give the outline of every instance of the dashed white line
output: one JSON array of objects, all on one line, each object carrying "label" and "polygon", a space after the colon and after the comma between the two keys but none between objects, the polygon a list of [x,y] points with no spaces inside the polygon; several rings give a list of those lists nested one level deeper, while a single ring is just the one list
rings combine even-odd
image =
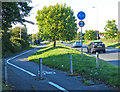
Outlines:
[{"label": "dashed white line", "polygon": [[22,68],[20,68],[20,67],[13,64],[9,62],[11,60],[22,55],[31,51],[33,50],[30,50],[25,52],[21,54],[20,54],[8,59],[7,61],[7,65],[8,64],[22,71],[27,73],[32,76],[36,76],[36,75]]},{"label": "dashed white line", "polygon": [[68,91],[62,87],[54,83],[49,81],[48,84],[49,84],[65,92],[70,92]]}]

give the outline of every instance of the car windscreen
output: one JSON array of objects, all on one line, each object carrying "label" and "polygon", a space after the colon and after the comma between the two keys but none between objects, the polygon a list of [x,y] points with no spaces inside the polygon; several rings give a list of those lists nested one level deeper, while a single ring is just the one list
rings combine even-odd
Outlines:
[{"label": "car windscreen", "polygon": [[103,45],[103,43],[101,42],[96,42],[93,44],[98,45]]}]

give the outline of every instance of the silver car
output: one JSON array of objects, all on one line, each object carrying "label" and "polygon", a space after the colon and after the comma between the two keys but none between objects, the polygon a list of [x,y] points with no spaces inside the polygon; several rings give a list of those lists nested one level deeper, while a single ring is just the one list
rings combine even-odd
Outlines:
[{"label": "silver car", "polygon": [[73,47],[81,47],[81,42],[79,41],[75,41],[77,42],[73,43]]}]

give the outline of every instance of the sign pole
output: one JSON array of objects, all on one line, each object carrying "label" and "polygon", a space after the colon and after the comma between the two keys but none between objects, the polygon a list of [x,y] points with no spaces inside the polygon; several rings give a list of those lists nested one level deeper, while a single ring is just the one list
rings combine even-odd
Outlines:
[{"label": "sign pole", "polygon": [[83,59],[83,53],[82,42],[82,26],[81,28],[81,59]]},{"label": "sign pole", "polygon": [[80,11],[77,15],[77,16],[81,21],[80,20],[79,25],[81,28],[81,60],[83,60],[83,53],[82,40],[82,28],[85,24],[84,21],[82,21],[86,16],[86,14],[82,11]]}]

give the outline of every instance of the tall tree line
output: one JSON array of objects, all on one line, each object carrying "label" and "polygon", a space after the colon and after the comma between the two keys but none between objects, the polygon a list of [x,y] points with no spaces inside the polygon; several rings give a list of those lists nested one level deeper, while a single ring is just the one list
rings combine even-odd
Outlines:
[{"label": "tall tree line", "polygon": [[[26,18],[29,14],[32,8],[32,6],[31,8],[28,4],[31,2],[27,1],[25,2],[2,2],[2,54],[4,57],[7,53],[11,52],[9,53],[13,53],[17,51],[16,48],[20,44],[24,45],[22,44],[24,43],[25,45],[24,39],[20,39],[17,37],[17,33],[19,28],[16,28],[11,30],[9,29],[13,26],[11,25],[14,24],[19,23],[24,24],[24,22],[33,23],[30,21],[25,20],[25,16]],[[15,43],[18,43],[17,46]],[[23,28],[24,30],[25,32],[25,28]]]}]

